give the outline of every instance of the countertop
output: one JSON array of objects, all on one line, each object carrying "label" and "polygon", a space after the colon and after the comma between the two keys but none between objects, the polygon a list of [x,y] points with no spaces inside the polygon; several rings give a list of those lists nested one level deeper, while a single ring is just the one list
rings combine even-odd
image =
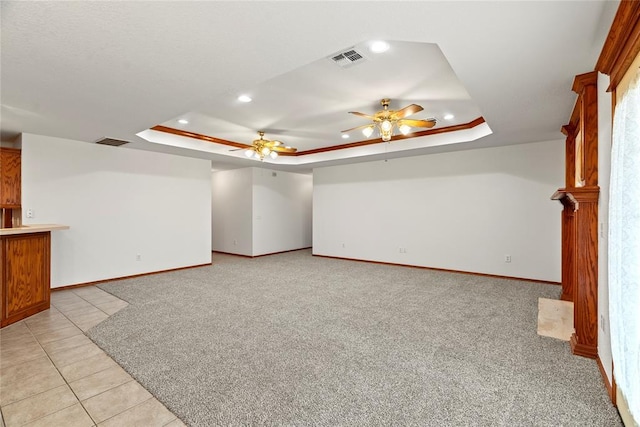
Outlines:
[{"label": "countertop", "polygon": [[60,230],[69,229],[70,227],[66,225],[54,224],[35,224],[31,225],[27,224],[20,227],[10,228],[0,228],[0,236],[9,235],[23,234],[43,232],[56,230]]}]

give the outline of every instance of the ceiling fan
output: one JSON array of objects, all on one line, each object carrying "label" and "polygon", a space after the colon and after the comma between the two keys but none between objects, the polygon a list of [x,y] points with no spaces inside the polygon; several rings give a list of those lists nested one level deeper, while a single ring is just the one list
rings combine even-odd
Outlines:
[{"label": "ceiling fan", "polygon": [[375,113],[374,116],[352,111],[348,113],[372,120],[372,123],[356,127],[342,131],[344,133],[359,129],[363,129],[363,133],[368,139],[373,133],[375,128],[378,129],[380,136],[383,141],[390,141],[396,127],[403,135],[407,135],[413,127],[432,128],[436,123],[436,118],[431,118],[424,120],[409,119],[405,118],[423,110],[421,106],[414,104],[409,105],[399,110],[388,110],[390,99],[386,98],[381,100],[383,109]]},{"label": "ceiling fan", "polygon": [[264,139],[264,132],[260,131],[257,134],[261,137],[253,141],[251,146],[245,150],[245,155],[250,158],[254,158],[263,161],[266,156],[273,158],[271,159],[276,159],[279,153],[295,153],[297,149],[286,145],[280,141],[274,140],[268,140]]}]

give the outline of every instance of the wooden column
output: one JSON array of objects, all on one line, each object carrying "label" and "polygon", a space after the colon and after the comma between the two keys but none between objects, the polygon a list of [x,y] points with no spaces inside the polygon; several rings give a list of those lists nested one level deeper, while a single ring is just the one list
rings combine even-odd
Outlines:
[{"label": "wooden column", "polygon": [[575,216],[577,203],[571,194],[569,194],[559,189],[552,197],[553,200],[558,200],[563,204],[562,219],[562,292],[560,298],[561,300],[574,302],[574,292],[577,274],[576,270],[575,253],[576,239]]},{"label": "wooden column", "polygon": [[598,258],[598,201],[599,195],[598,176],[597,81],[597,71],[576,76],[572,89],[579,95],[569,124],[564,126],[562,130],[566,137],[566,187],[557,191],[551,198],[561,201],[564,207],[562,215],[562,274],[563,286],[561,299],[574,302],[574,325],[575,331],[571,338],[571,347],[574,354],[592,358],[597,358],[598,332],[597,312]]},{"label": "wooden column", "polygon": [[592,187],[599,190],[598,183],[598,120],[597,97],[597,71],[579,75],[575,78],[572,90],[578,94],[578,101],[580,105],[580,126],[579,130],[582,135],[582,140],[583,146],[581,159],[576,158],[576,164],[582,161],[583,169],[583,173],[582,177],[584,187]]},{"label": "wooden column", "polygon": [[597,358],[598,334],[597,307],[598,288],[598,243],[597,228],[599,188],[588,188],[573,188],[571,193],[577,202],[575,220],[576,240],[575,238],[576,276],[574,295],[574,325],[575,331],[571,338],[571,347],[574,354],[592,358]]},{"label": "wooden column", "polygon": [[574,293],[574,325],[575,331],[571,338],[572,353],[596,359],[598,352],[598,328],[597,309],[598,287],[598,206],[599,191],[598,182],[598,120],[597,97],[597,71],[576,76],[573,89],[578,95],[580,106],[580,126],[583,146],[581,159],[575,159],[582,162],[583,182],[585,186],[571,190],[579,205],[576,217],[576,244],[577,278]]},{"label": "wooden column", "polygon": [[[572,197],[565,197],[565,192],[558,191],[551,198],[560,201],[563,205],[563,210],[561,215],[562,233],[562,287],[561,300],[569,301],[573,302],[576,278],[575,247],[576,241],[575,218],[575,212],[576,206],[575,201]],[[576,137],[578,130],[575,125],[579,120],[579,116],[575,109],[572,118],[573,126],[571,123],[562,127],[562,133],[566,136],[565,149],[565,188],[571,188],[575,186],[576,176]]]}]

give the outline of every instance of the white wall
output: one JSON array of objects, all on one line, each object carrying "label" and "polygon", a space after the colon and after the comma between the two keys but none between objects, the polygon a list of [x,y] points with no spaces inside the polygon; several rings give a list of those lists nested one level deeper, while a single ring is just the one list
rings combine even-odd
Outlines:
[{"label": "white wall", "polygon": [[253,167],[253,256],[290,250],[311,247],[312,243],[311,231],[312,227],[312,191],[313,181],[311,175],[267,170]]},{"label": "white wall", "polygon": [[252,230],[252,198],[253,174],[251,168],[244,168],[211,173],[212,179],[211,197],[212,205],[212,234],[213,250],[223,252],[249,256],[253,255]]},{"label": "white wall", "polygon": [[[31,134],[22,134],[22,195],[24,224],[55,223],[69,225],[69,230],[52,232],[52,287],[57,287],[207,263],[211,263],[210,200],[210,165],[208,161],[129,149],[122,147],[118,148]],[[27,209],[33,209],[34,218],[26,218]],[[139,253],[142,259],[135,260]]]},{"label": "white wall", "polygon": [[598,354],[610,383],[612,376],[612,361],[609,319],[608,259],[608,234],[609,224],[608,215],[610,174],[611,168],[612,114],[612,100],[611,93],[606,91],[609,85],[609,77],[599,72],[598,78],[598,182],[600,189],[598,212],[599,226],[598,251],[598,317],[599,321],[598,342]]},{"label": "white wall", "polygon": [[[561,282],[561,205],[549,199],[555,190],[564,184],[564,140],[537,143],[437,154],[433,155],[315,169],[313,197],[313,250],[314,254],[465,271]],[[511,255],[512,263],[505,263],[505,255]],[[406,253],[400,253],[400,248],[406,249]]]},{"label": "white wall", "polygon": [[312,179],[310,175],[268,170],[260,168],[245,168],[212,173],[212,211],[213,249],[216,251],[253,256],[311,247],[311,219]]}]

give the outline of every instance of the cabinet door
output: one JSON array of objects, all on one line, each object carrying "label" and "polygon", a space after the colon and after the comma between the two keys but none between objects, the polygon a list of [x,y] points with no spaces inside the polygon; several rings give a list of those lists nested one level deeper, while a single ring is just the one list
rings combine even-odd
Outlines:
[{"label": "cabinet door", "polygon": [[7,236],[2,236],[3,261],[3,274],[2,326],[7,325],[43,310],[49,308],[50,294],[50,232]]},{"label": "cabinet door", "polygon": [[4,148],[0,148],[0,207],[11,208],[21,207],[21,151],[17,149]]}]

